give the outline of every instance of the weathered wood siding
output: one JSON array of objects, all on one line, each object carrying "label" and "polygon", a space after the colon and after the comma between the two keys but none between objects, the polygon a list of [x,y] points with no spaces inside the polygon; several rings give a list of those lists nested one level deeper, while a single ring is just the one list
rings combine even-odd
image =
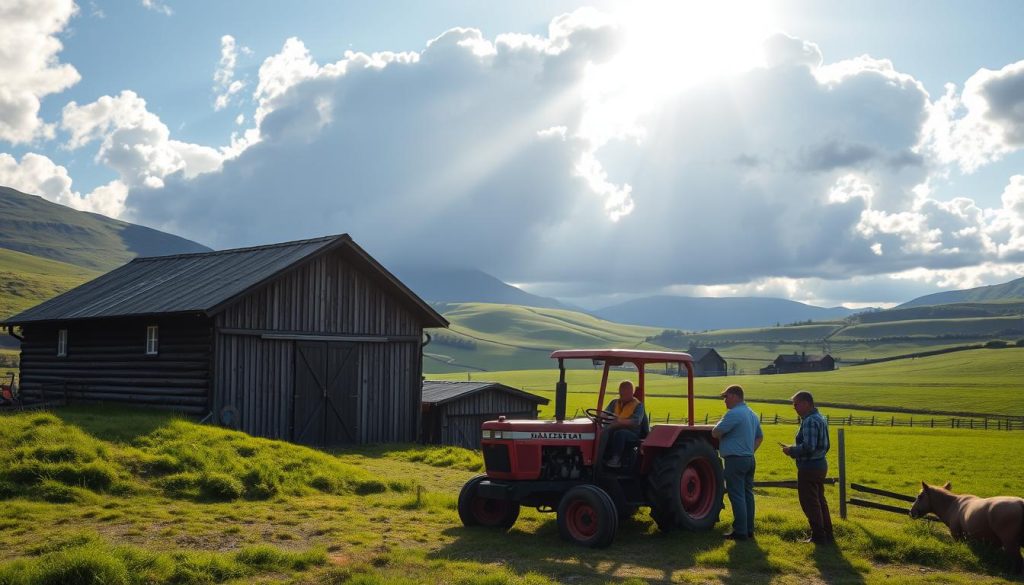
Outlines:
[{"label": "weathered wood siding", "polygon": [[[28,400],[63,398],[65,391],[70,402],[93,401],[140,404],[174,409],[191,413],[206,413],[209,408],[209,380],[212,339],[212,324],[209,318],[198,316],[166,316],[152,319],[124,318],[64,323],[60,325],[36,324],[24,326],[21,354],[21,388]],[[146,355],[146,329],[150,324],[159,326],[158,355]],[[57,357],[58,329],[68,329],[67,356]]]},{"label": "weathered wood siding", "polygon": [[708,353],[700,360],[694,363],[694,368],[695,376],[723,376],[727,375],[727,366],[725,360],[713,353]]},{"label": "weathered wood siding", "polygon": [[264,338],[266,332],[285,332],[300,335],[338,335],[361,336],[377,339],[358,342],[358,384],[355,403],[343,407],[358,409],[356,434],[359,442],[413,441],[418,433],[419,405],[422,365],[420,339],[423,324],[399,300],[381,288],[371,276],[353,266],[341,252],[333,252],[294,269],[233,303],[216,317],[215,351],[217,366],[214,381],[214,407],[218,413],[228,404],[239,411],[239,428],[255,435],[287,439],[292,438],[292,405],[295,389],[295,340]]},{"label": "weathered wood siding", "polygon": [[[423,428],[433,429],[434,435],[427,441],[476,449],[480,448],[482,423],[502,415],[508,418],[527,419],[537,419],[538,405],[533,401],[495,389],[488,389],[430,408]],[[441,434],[436,434],[438,427]]]}]

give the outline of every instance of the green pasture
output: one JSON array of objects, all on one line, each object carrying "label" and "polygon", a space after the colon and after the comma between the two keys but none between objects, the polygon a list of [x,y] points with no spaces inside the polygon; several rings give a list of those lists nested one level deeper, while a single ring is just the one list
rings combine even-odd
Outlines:
[{"label": "green pasture", "polygon": [[[849,520],[837,523],[838,547],[819,549],[797,542],[807,531],[793,490],[758,489],[757,542],[735,543],[720,538],[731,520],[728,507],[714,532],[660,534],[644,510],[622,524],[615,543],[608,550],[585,550],[560,541],[553,516],[526,509],[510,533],[461,527],[455,508],[458,489],[481,467],[480,453],[451,447],[380,445],[327,453],[208,426],[156,412],[78,407],[0,417],[0,430],[12,447],[0,453],[0,528],[6,537],[0,551],[0,583],[396,583],[535,584],[558,583],[1005,583],[1000,555],[987,548],[952,541],[943,527],[893,514],[851,507]],[[1011,455],[1024,449],[1024,433],[911,429],[859,428],[846,430],[851,480],[912,495],[922,478],[936,483],[952,479],[955,488],[984,495],[1024,493],[1024,460]],[[768,426],[756,473],[760,479],[792,479],[793,463],[771,445],[789,439],[794,427]],[[836,491],[830,489],[831,506],[837,516]]]},{"label": "green pasture", "polygon": [[874,339],[890,337],[910,337],[941,338],[945,336],[955,337],[959,335],[1002,337],[1013,340],[1024,337],[1024,317],[1016,315],[991,317],[947,319],[922,319],[877,323],[870,323],[847,326],[833,336],[837,341],[845,339]]},{"label": "green pasture", "polygon": [[[755,375],[703,378],[695,379],[695,394],[699,396],[715,396],[728,384],[738,383],[744,387],[749,400],[786,400],[799,389],[810,390],[819,402],[843,406],[831,409],[843,414],[861,407],[941,414],[989,414],[1024,415],[1024,348],[982,349],[860,366],[849,366],[830,372],[772,375]],[[445,374],[429,375],[433,379],[496,381],[552,398],[558,370],[552,367],[545,370]],[[661,396],[684,396],[685,380],[672,376],[646,374],[651,412],[660,413],[678,408],[662,400]],[[595,369],[569,371],[567,378],[571,395],[568,405],[570,411],[585,404],[592,405],[597,401],[583,396],[590,393],[596,394],[602,372]],[[610,380],[636,379],[636,371],[615,371],[610,376]],[[768,414],[778,405],[757,405]],[[704,416],[699,407],[698,416]]]}]

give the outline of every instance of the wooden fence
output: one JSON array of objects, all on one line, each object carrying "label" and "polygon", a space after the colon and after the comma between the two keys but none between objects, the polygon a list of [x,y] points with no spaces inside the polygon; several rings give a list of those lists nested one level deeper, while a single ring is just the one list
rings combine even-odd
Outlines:
[{"label": "wooden fence", "polygon": [[[839,478],[826,478],[824,483],[831,485],[838,485],[839,491],[840,517],[845,520],[848,514],[848,505],[891,512],[909,516],[910,508],[898,506],[855,497],[847,498],[846,456],[845,447],[845,429],[839,429],[837,435]],[[855,492],[879,496],[904,502],[914,503],[916,497],[884,490],[850,482],[848,487]],[[797,480],[784,480],[782,481],[768,481],[754,482],[755,487],[772,488],[797,488]],[[923,517],[927,520],[935,521],[939,519],[930,515]]]}]

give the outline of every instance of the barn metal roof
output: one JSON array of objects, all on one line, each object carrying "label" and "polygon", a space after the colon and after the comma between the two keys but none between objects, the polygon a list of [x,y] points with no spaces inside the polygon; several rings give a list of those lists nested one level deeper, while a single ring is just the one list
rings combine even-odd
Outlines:
[{"label": "barn metal roof", "polygon": [[216,314],[249,290],[274,278],[288,269],[325,251],[343,248],[357,265],[370,270],[386,288],[403,297],[423,317],[425,327],[446,327],[448,322],[356,244],[347,234],[268,245],[211,252],[140,258],[56,297],[5,320],[4,325],[19,325],[36,322],[184,313]]},{"label": "barn metal roof", "polygon": [[488,389],[495,389],[527,399],[539,404],[548,404],[550,400],[497,382],[474,382],[440,381],[425,380],[423,383],[422,398],[423,403],[439,405]]}]

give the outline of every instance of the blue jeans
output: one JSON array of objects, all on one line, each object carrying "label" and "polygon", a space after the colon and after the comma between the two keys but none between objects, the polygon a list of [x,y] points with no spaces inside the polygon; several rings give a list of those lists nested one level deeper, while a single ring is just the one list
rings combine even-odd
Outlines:
[{"label": "blue jeans", "polygon": [[753,534],[755,509],[753,489],[754,476],[756,465],[754,457],[750,456],[730,456],[724,458],[724,475],[727,492],[734,516],[733,527],[733,533],[747,535]]},{"label": "blue jeans", "polygon": [[621,428],[611,431],[610,444],[607,453],[608,457],[622,457],[626,443],[630,441],[639,441],[639,435],[631,429],[627,428]]}]

